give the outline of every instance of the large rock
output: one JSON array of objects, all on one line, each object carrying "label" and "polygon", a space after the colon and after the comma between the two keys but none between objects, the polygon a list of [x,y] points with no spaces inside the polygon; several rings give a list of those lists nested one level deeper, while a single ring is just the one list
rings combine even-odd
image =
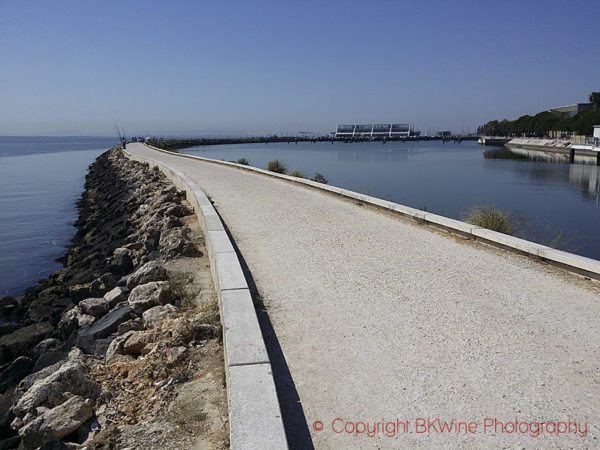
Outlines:
[{"label": "large rock", "polygon": [[0,393],[3,393],[10,388],[15,386],[25,377],[31,373],[34,365],[33,361],[27,357],[22,356],[17,358],[5,369],[0,374]]},{"label": "large rock", "polygon": [[140,331],[144,329],[144,324],[143,320],[138,318],[139,319],[132,319],[125,322],[119,325],[117,332],[119,336],[124,334],[130,331]]},{"label": "large rock", "polygon": [[49,410],[29,423],[19,430],[19,434],[25,447],[31,449],[41,446],[44,442],[62,438],[77,430],[78,427],[93,416],[92,404],[91,400],[75,395],[67,400],[63,403]]},{"label": "large rock", "polygon": [[106,273],[99,278],[91,282],[90,289],[91,296],[96,297],[100,297],[113,288],[117,285],[117,279],[112,273]]},{"label": "large rock", "polygon": [[78,306],[71,309],[64,314],[57,326],[57,330],[61,338],[66,339],[76,330],[84,326],[89,325],[95,321],[95,317],[85,314],[84,313],[81,307]]},{"label": "large rock", "polygon": [[34,347],[38,343],[49,336],[54,332],[54,328],[51,323],[45,322],[41,323],[36,323],[19,329],[9,334],[0,337],[0,365],[26,353],[30,349]]},{"label": "large rock", "polygon": [[120,324],[130,319],[132,309],[128,304],[124,303],[118,305],[107,314],[89,326],[83,327],[79,330],[77,338],[77,346],[87,353],[97,355],[104,355],[109,344],[112,339],[111,335],[115,334]]},{"label": "large rock", "polygon": [[153,307],[144,312],[142,316],[144,322],[148,328],[152,328],[158,321],[165,317],[178,311],[178,309],[175,305],[167,304],[166,305],[158,306]]},{"label": "large rock", "polygon": [[128,279],[126,285],[128,289],[133,290],[136,286],[154,281],[163,281],[167,279],[167,271],[159,261],[152,261],[145,264],[135,271]]},{"label": "large rock", "polygon": [[[99,394],[100,390],[99,386],[87,375],[87,368],[79,356],[75,356],[57,369],[46,376],[37,380],[22,396],[13,408],[13,412],[18,418],[23,419],[28,414],[31,418],[36,416],[38,407],[54,408],[64,402],[66,398],[65,393],[69,392],[76,395],[80,395],[86,398],[94,398]],[[71,352],[70,356],[79,354],[76,352]]]},{"label": "large rock", "polygon": [[135,355],[139,355],[145,346],[153,341],[152,334],[148,332],[144,331],[138,331],[132,333],[124,342],[122,347],[125,354]]},{"label": "large rock", "polygon": [[18,300],[13,297],[2,297],[0,300],[0,319],[9,319],[12,313],[18,306]]},{"label": "large rock", "polygon": [[164,213],[167,216],[174,216],[180,218],[193,214],[193,212],[186,206],[182,204],[172,206],[168,207]]},{"label": "large rock", "polygon": [[195,245],[191,241],[189,236],[190,232],[189,227],[177,227],[166,230],[162,233],[159,242],[159,246],[160,252],[163,258],[169,260],[181,256],[197,256],[201,254]]},{"label": "large rock", "polygon": [[0,323],[0,336],[3,336],[11,333],[19,329],[21,326],[19,323],[15,322],[2,322],[4,323]]},{"label": "large rock", "polygon": [[123,334],[115,338],[110,344],[106,352],[105,360],[107,364],[111,364],[119,360],[119,356],[124,355],[124,350],[123,348],[125,343],[136,331],[128,331]]},{"label": "large rock", "polygon": [[[10,424],[15,418],[12,412],[12,407],[15,402],[16,396],[15,392],[16,390],[15,388],[11,388],[2,395],[0,395],[0,437],[4,437],[8,435],[12,434],[10,428]],[[0,449],[2,448],[0,445]]]},{"label": "large rock", "polygon": [[162,281],[152,282],[140,285],[133,289],[129,296],[128,301],[131,308],[136,314],[141,314],[148,309],[155,306],[167,304],[172,299],[172,295],[169,286],[168,282]]},{"label": "large rock", "polygon": [[112,265],[117,268],[119,273],[126,273],[130,272],[133,268],[133,263],[131,255],[131,250],[124,248],[120,247],[115,249],[111,260]]},{"label": "large rock", "polygon": [[31,353],[32,360],[35,360],[44,354],[48,352],[56,350],[62,343],[61,341],[55,338],[49,338],[43,340],[34,347]]},{"label": "large rock", "polygon": [[107,313],[110,309],[108,301],[104,297],[100,298],[89,298],[84,300],[79,303],[79,307],[83,310],[84,314],[90,315],[97,318]]},{"label": "large rock", "polygon": [[69,292],[69,297],[76,301],[80,301],[91,296],[90,283],[80,284],[70,287]]},{"label": "large rock", "polygon": [[117,286],[110,291],[105,294],[104,298],[108,303],[111,309],[119,303],[127,300],[127,295],[128,291],[125,287]]}]

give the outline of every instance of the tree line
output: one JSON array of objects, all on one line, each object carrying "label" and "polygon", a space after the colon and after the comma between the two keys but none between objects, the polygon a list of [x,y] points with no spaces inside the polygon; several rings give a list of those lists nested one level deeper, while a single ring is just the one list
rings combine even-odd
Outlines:
[{"label": "tree line", "polygon": [[593,125],[600,125],[600,92],[594,92],[589,96],[590,102],[594,104],[595,110],[583,111],[570,118],[563,118],[547,111],[541,112],[533,116],[529,115],[522,116],[515,120],[494,120],[478,127],[478,134],[493,136],[531,136],[542,137],[549,134],[549,132],[554,131],[564,132],[570,134],[575,133],[585,135],[593,135]]}]

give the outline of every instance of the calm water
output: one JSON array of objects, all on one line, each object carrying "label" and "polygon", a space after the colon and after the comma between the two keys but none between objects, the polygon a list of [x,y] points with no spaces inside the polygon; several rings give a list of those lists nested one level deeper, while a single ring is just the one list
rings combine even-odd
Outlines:
[{"label": "calm water", "polygon": [[458,144],[431,141],[403,143],[342,143],[256,144],[190,148],[182,151],[190,154],[222,160],[235,160],[244,157],[254,166],[264,168],[270,159],[282,159],[290,170],[299,169],[311,177],[317,172],[325,174],[330,184],[455,218],[460,218],[465,209],[477,205],[493,203],[500,208],[508,210],[520,221],[524,237],[548,245],[557,238],[563,249],[600,260],[600,204],[600,168],[590,165],[571,165],[552,162],[539,162],[484,158],[482,147],[473,142],[465,142]]},{"label": "calm water", "polygon": [[77,217],[76,202],[81,194],[87,167],[103,152],[117,143],[115,138],[0,137],[0,296],[21,294],[23,290],[61,267],[54,259],[63,255],[75,231],[72,225]]}]

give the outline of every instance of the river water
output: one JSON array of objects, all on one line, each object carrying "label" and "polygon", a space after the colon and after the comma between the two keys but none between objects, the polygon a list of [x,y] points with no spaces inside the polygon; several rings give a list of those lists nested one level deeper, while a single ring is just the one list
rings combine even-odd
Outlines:
[{"label": "river water", "polygon": [[[269,160],[277,158],[283,160],[289,168],[303,171],[311,178],[317,171],[328,178],[331,184],[458,219],[464,209],[475,205],[494,203],[498,207],[511,211],[522,223],[527,238],[547,244],[558,236],[559,245],[584,256],[600,259],[600,243],[596,237],[600,228],[600,168],[590,165],[568,165],[563,163],[484,158],[483,148],[472,142],[458,144],[431,141],[404,143],[345,143],[253,144],[190,148],[183,152],[211,158],[229,160],[246,157],[252,165],[265,168]],[[63,255],[75,231],[73,224],[77,217],[76,202],[81,194],[88,166],[103,152],[117,143],[115,138],[96,138],[0,137],[0,296],[21,294],[23,290],[62,266],[54,260]]]},{"label": "river water", "polygon": [[103,152],[118,143],[115,138],[57,137],[0,137],[0,296],[19,295],[27,288],[63,266],[54,260],[64,255],[66,248],[75,232],[73,224],[77,217],[76,202],[81,195],[88,166]]},{"label": "river water", "polygon": [[[549,162],[485,157],[484,153],[494,147],[482,147],[472,140],[458,144],[435,141],[415,142],[329,143],[286,143],[252,144],[189,148],[181,151],[189,154],[228,161],[246,158],[252,166],[264,168],[271,159],[281,159],[290,170],[301,170],[310,178],[317,172],[326,176],[330,184],[457,219],[463,218],[465,211],[474,206],[492,204],[511,213],[522,237],[596,259],[600,259],[600,203],[600,167],[580,164],[572,165],[556,162]],[[539,154],[532,152],[532,156],[539,160]]]}]

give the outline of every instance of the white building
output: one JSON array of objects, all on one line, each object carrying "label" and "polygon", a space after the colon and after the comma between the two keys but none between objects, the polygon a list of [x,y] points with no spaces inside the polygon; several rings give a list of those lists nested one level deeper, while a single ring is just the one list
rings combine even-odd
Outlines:
[{"label": "white building", "polygon": [[413,124],[367,124],[345,125],[339,124],[334,135],[335,138],[350,139],[371,139],[394,138],[406,138],[415,135]]}]

